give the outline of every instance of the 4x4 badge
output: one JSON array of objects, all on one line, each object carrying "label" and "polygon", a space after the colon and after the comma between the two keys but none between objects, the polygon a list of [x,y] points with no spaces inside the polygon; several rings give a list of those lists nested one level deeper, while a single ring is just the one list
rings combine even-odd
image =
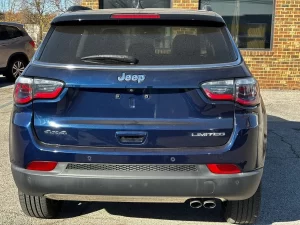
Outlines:
[{"label": "4x4 badge", "polygon": [[147,76],[142,74],[138,75],[131,75],[124,73],[121,74],[123,75],[118,77],[118,81],[122,82],[123,81],[127,81],[127,82],[131,81],[141,83],[145,80],[146,77]]}]

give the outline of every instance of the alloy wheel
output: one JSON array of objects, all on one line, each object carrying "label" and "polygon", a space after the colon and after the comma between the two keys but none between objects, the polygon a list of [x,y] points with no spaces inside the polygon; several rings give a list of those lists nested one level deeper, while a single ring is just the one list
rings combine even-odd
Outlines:
[{"label": "alloy wheel", "polygon": [[24,71],[25,67],[24,63],[21,61],[17,61],[15,62],[14,63],[12,69],[12,73],[15,78],[19,77],[22,73]]}]

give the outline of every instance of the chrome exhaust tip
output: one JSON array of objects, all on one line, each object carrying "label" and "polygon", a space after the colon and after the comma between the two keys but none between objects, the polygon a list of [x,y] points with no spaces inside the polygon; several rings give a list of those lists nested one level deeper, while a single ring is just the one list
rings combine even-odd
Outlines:
[{"label": "chrome exhaust tip", "polygon": [[206,202],[205,200],[203,204],[204,208],[211,209],[212,209],[216,207],[216,203],[215,200],[206,200]]},{"label": "chrome exhaust tip", "polygon": [[201,208],[202,206],[202,204],[200,200],[196,199],[195,200],[191,200],[190,203],[190,207],[193,208]]}]

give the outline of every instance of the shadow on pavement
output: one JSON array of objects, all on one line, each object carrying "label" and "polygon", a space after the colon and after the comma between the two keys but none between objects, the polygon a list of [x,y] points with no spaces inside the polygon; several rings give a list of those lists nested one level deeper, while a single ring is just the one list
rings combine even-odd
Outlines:
[{"label": "shadow on pavement", "polygon": [[1,75],[0,76],[0,88],[3,87],[8,86],[14,84],[14,82],[7,81],[6,77],[5,77]]},{"label": "shadow on pavement", "polygon": [[[300,122],[292,122],[273,116],[268,116],[268,150],[263,179],[262,183],[263,189],[263,193],[261,211],[257,224],[265,225],[277,222],[287,222],[300,220],[300,190],[300,181],[299,177],[300,171],[300,162],[298,154],[294,148],[297,148],[300,155],[300,145],[297,145],[298,142],[293,143],[293,139],[300,140]],[[99,210],[105,210],[112,215],[117,215],[127,217],[143,218],[185,221],[190,221],[225,222],[222,216],[222,212],[220,204],[213,210],[203,209],[192,209],[186,204],[164,204],[130,203],[89,203],[65,202],[63,206],[63,211],[60,216],[62,218],[69,218],[92,213]],[[277,136],[277,131],[282,131],[279,133]]]},{"label": "shadow on pavement", "polygon": [[92,213],[96,211],[102,210],[106,210],[109,214],[122,216],[129,217],[141,218],[156,219],[173,220],[186,221],[197,221],[220,222],[224,221],[221,214],[220,204],[215,210],[201,209],[193,209],[188,206],[188,204],[182,204],[148,203],[99,203],[95,202],[91,203],[65,202],[62,207],[62,212],[59,218],[70,218],[78,216]]}]

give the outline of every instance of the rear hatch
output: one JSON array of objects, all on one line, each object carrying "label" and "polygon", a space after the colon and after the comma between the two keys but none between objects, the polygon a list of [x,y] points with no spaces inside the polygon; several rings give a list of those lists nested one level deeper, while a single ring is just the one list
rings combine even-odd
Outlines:
[{"label": "rear hatch", "polygon": [[63,89],[57,98],[50,100],[40,99],[33,102],[34,117],[33,122],[36,135],[41,142],[56,145],[100,147],[161,148],[210,147],[220,146],[227,143],[233,131],[234,125],[234,101],[212,101],[206,96],[201,87],[203,83],[213,80],[219,80],[231,78],[243,73],[240,67],[226,67],[237,59],[225,26],[218,24],[212,24],[208,26],[200,22],[198,26],[176,25],[166,22],[149,22],[145,25],[139,20],[131,20],[126,23],[110,23],[106,25],[93,23],[53,25],[44,44],[36,62],[28,68],[26,74],[37,79],[50,79],[57,80],[63,83]]}]

